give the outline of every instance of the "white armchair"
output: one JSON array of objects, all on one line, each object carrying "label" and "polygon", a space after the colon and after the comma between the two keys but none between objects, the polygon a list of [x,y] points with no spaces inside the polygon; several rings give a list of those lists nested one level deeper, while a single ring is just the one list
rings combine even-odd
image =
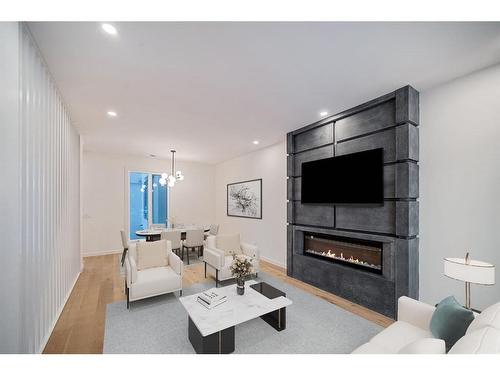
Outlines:
[{"label": "white armchair", "polygon": [[[204,251],[203,258],[205,265],[205,277],[207,277],[207,273],[215,278],[216,282],[216,286],[218,286],[219,281],[227,280],[233,278],[230,267],[232,263],[233,259],[232,255],[228,253],[227,249],[218,248],[217,243],[217,237],[230,237],[221,235],[219,236],[208,236],[206,242],[206,247]],[[240,250],[246,257],[251,258],[255,276],[257,276],[260,269],[259,263],[260,255],[257,246],[239,241],[239,235],[235,235],[234,239],[238,242]]]},{"label": "white armchair", "polygon": [[[159,295],[178,291],[182,295],[183,261],[171,251],[171,242],[163,240],[158,242],[165,243],[165,250],[167,254],[168,264],[165,266],[158,266],[141,269],[138,269],[137,262],[137,243],[130,244],[125,262],[126,270],[126,283],[127,309],[130,305],[130,302]],[[138,246],[151,246],[154,242],[149,243],[145,242]]]}]

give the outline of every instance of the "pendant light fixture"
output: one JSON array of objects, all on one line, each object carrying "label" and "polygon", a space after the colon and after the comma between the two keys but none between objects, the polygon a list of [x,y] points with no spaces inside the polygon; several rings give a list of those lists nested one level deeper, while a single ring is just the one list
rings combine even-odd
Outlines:
[{"label": "pendant light fixture", "polygon": [[171,158],[171,171],[170,175],[166,173],[162,173],[160,178],[159,181],[160,185],[163,186],[168,185],[168,187],[174,187],[176,182],[184,180],[184,176],[180,170],[176,171],[175,170],[175,150],[171,150],[172,157]]}]

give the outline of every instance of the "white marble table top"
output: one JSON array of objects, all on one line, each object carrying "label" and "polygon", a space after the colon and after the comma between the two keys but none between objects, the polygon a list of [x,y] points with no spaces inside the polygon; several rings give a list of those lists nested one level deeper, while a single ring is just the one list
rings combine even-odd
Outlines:
[{"label": "white marble table top", "polygon": [[287,306],[291,305],[292,301],[287,298],[282,296],[273,299],[269,299],[249,286],[258,282],[254,280],[245,282],[245,291],[244,295],[237,295],[236,288],[236,284],[216,289],[218,293],[227,295],[227,301],[209,310],[197,302],[198,293],[189,296],[178,298],[188,313],[195,325],[203,336],[207,336],[214,333],[258,317]]},{"label": "white marble table top", "polygon": [[164,228],[153,228],[135,231],[136,235],[143,236],[160,235],[163,231],[167,232],[172,231],[177,231],[186,232],[187,230],[198,229],[202,229],[206,231],[210,230],[210,226],[182,226],[184,227]]}]

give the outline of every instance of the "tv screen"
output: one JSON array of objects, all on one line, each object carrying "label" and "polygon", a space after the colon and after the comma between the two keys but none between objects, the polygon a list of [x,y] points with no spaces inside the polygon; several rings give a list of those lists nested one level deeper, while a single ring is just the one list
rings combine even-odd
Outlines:
[{"label": "tv screen", "polygon": [[360,152],[303,163],[301,177],[301,203],[352,204],[383,204],[383,148]]}]

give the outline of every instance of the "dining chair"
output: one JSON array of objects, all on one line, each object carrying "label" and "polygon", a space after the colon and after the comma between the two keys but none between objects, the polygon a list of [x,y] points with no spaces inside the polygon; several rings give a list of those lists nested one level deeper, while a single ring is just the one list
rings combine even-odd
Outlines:
[{"label": "dining chair", "polygon": [[189,266],[189,250],[198,250],[198,258],[203,248],[204,236],[204,229],[194,229],[186,231],[186,239],[182,243],[182,251],[181,249],[182,255],[186,247],[187,263]]},{"label": "dining chair", "polygon": [[165,229],[166,228],[166,224],[152,224],[150,227],[150,229],[157,230]]},{"label": "dining chair", "polygon": [[219,230],[219,225],[217,224],[211,224],[210,227],[209,234],[212,235],[217,235]]},{"label": "dining chair", "polygon": [[171,242],[171,246],[172,250],[182,257],[181,246],[182,246],[181,239],[181,231],[175,230],[169,230],[165,231],[164,229],[161,234],[161,240],[168,240]]},{"label": "dining chair", "polygon": [[122,245],[123,249],[121,259],[121,265],[123,266],[128,249],[129,245],[127,236],[125,230],[121,229],[123,230],[120,230],[121,236]]},{"label": "dining chair", "polygon": [[[204,234],[204,239],[206,240],[208,236],[216,236],[218,233],[219,229],[219,225],[217,224],[211,224],[209,228],[210,228],[208,232]],[[203,245],[206,246],[206,244]]]}]

